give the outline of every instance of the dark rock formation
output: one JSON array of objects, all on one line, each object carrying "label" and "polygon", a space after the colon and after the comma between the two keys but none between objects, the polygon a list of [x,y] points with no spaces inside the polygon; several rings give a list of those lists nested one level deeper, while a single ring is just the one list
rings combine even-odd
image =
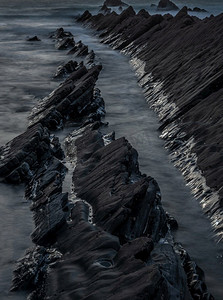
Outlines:
[{"label": "dark rock formation", "polygon": [[[140,237],[120,246],[119,239],[98,227],[88,223],[88,208],[85,203],[78,201],[72,212],[72,220],[65,236],[62,230],[57,242],[59,248],[64,255],[62,260],[49,270],[49,275],[46,282],[46,294],[49,299],[55,299],[65,298],[69,295],[73,298],[78,298],[82,299],[90,297],[94,299],[127,299],[131,298],[135,299],[140,298],[145,299],[149,296],[152,299],[161,299],[165,294],[166,299],[176,296],[183,300],[180,294],[184,292],[182,277],[178,280],[178,284],[170,285],[168,279],[163,275],[161,270],[167,262],[166,257],[163,256],[164,261],[156,264],[150,256],[154,246],[152,240],[145,237]],[[179,264],[171,248],[165,253],[170,257],[172,252],[175,261],[172,261],[171,266],[179,269]],[[67,254],[67,247],[71,250]],[[149,264],[145,263],[149,260]]]},{"label": "dark rock formation", "polygon": [[115,6],[121,7],[119,6],[127,6],[129,5],[125,3],[120,0],[105,0],[104,5],[108,6],[112,6],[110,7]]},{"label": "dark rock formation", "polygon": [[54,78],[59,78],[64,77],[73,72],[77,70],[78,64],[76,61],[72,61],[72,60],[63,65],[60,65],[57,69],[56,74],[55,72]]},{"label": "dark rock formation", "polygon": [[112,13],[111,12],[111,8],[108,8],[106,4],[104,3],[102,7],[100,8],[99,12],[106,14]]},{"label": "dark rock formation", "polygon": [[74,54],[76,56],[84,56],[88,55],[88,46],[85,45],[81,42],[83,41],[79,41],[68,53],[68,55]]},{"label": "dark rock formation", "polygon": [[179,10],[179,9],[172,1],[168,0],[160,0],[157,7],[158,10]]},{"label": "dark rock formation", "polygon": [[[83,67],[78,70],[73,72],[62,84],[47,97],[43,99],[39,102],[37,107],[34,108],[29,118],[30,120],[30,127],[37,123],[40,123],[51,130],[54,130],[58,128],[69,118],[82,118],[82,111],[91,106],[93,109],[92,103],[94,100],[93,93],[95,84],[102,67],[100,66],[95,66],[88,70],[84,67]],[[92,111],[93,114],[96,111]]]},{"label": "dark rock formation", "polygon": [[33,36],[33,37],[27,39],[27,41],[40,41],[42,40],[37,37],[38,36]]},{"label": "dark rock formation", "polygon": [[[30,116],[30,127],[26,132],[0,149],[1,160],[0,172],[2,179],[15,178],[19,174],[20,179],[14,182],[19,182],[23,180],[23,171],[26,170],[24,178],[29,180],[26,184],[26,197],[32,201],[31,209],[34,215],[35,228],[31,236],[36,246],[28,251],[23,259],[19,261],[14,274],[12,290],[27,289],[31,292],[29,299],[128,299],[184,299],[187,291],[186,278],[193,296],[211,299],[203,280],[202,272],[196,265],[192,265],[191,261],[182,250],[173,245],[168,227],[176,229],[177,223],[173,218],[165,213],[162,207],[159,187],[154,179],[141,174],[139,170],[137,153],[124,137],[116,140],[114,132],[105,136],[98,130],[102,124],[101,119],[105,113],[103,100],[99,90],[94,87],[102,66],[93,66],[89,70],[83,66],[73,71],[65,81],[47,97],[41,100]],[[107,36],[116,34],[116,40],[125,37],[125,45],[119,43],[120,49],[126,46],[129,38],[132,44],[149,30],[151,36],[165,27],[174,18],[157,16],[152,17],[143,10],[136,14],[131,7],[119,15],[113,14],[113,20],[100,14],[98,18],[94,18],[87,12],[78,20],[90,20],[95,27],[106,30],[103,37],[110,39],[109,43],[116,41]],[[71,193],[63,193],[63,181],[67,170],[62,160],[64,154],[56,137],[49,134],[49,130],[59,129],[69,118],[74,120],[78,128],[67,138],[65,146],[66,156],[77,163],[73,174],[73,189]],[[63,41],[72,38],[63,29],[59,29],[51,36],[60,41],[62,46]],[[86,59],[90,64],[94,62],[94,53],[90,52]],[[132,33],[128,26],[135,28],[140,18],[144,22]],[[184,266],[185,274],[175,250],[180,253]],[[184,10],[175,19],[177,23],[185,14]],[[30,151],[34,156],[30,162]],[[27,164],[32,165],[30,172]]]},{"label": "dark rock formation", "polygon": [[204,281],[204,273],[202,269],[192,260],[190,256],[187,252],[180,244],[176,243],[175,248],[176,252],[180,255],[186,275],[187,275],[188,286],[190,291],[193,296],[193,299],[203,299],[214,300],[214,297],[208,292],[207,287]]},{"label": "dark rock formation", "polygon": [[92,65],[94,62],[95,58],[95,54],[93,50],[91,50],[88,54],[85,59],[86,64],[88,65]]},{"label": "dark rock formation", "polygon": [[74,37],[66,37],[61,40],[59,40],[56,46],[57,49],[60,50],[64,50],[75,46],[75,42],[73,38]]},{"label": "dark rock formation", "polygon": [[[121,241],[125,242],[143,235],[152,237],[154,241],[158,241],[160,237],[165,236],[167,229],[165,221],[165,214],[161,206],[160,199],[160,192],[157,184],[153,179],[142,176],[139,171],[138,166],[137,153],[124,138],[119,139],[104,147],[103,140],[98,133],[89,129],[85,131],[84,135],[76,141],[77,157],[77,166],[74,173],[74,179],[76,187],[76,192],[78,197],[85,200],[93,206],[94,216],[93,222],[104,228],[107,231],[118,236]],[[82,150],[83,146],[85,150]]]},{"label": "dark rock formation", "polygon": [[[114,48],[130,54],[139,74],[139,81],[144,89],[145,93],[154,109],[159,113],[161,120],[161,129],[169,147],[175,154],[177,163],[187,177],[198,198],[203,199],[204,209],[212,219],[219,238],[223,236],[222,225],[222,213],[223,181],[222,172],[223,166],[220,150],[223,146],[221,139],[223,126],[220,114],[222,105],[221,99],[223,91],[222,70],[221,66],[223,62],[221,52],[223,46],[220,29],[223,24],[223,15],[202,19],[188,15],[186,6],[174,17],[167,15],[162,16],[158,15],[151,16],[145,13],[135,14],[129,7],[119,16],[114,13],[106,16],[100,14],[96,16],[88,16],[84,23],[90,24],[94,29],[99,31],[103,42],[109,44]],[[153,82],[160,85],[160,89],[153,89]],[[185,150],[189,158],[185,163]],[[201,176],[205,178],[207,186],[204,185]],[[165,91],[167,96],[163,97],[162,91]],[[159,96],[163,98],[161,105],[159,100]],[[219,193],[219,199],[215,194]]]},{"label": "dark rock formation", "polygon": [[61,39],[69,37],[73,37],[73,34],[70,32],[63,31],[65,30],[62,28],[58,28],[56,31],[50,34],[50,38]]},{"label": "dark rock formation", "polygon": [[[13,282],[12,286],[11,291],[15,291],[19,289],[26,289],[30,290],[30,288],[37,286],[41,284],[46,275],[48,265],[54,263],[63,255],[54,249],[47,249],[43,247],[39,246],[35,246],[34,248],[27,250],[25,255],[18,263],[14,272],[13,277]],[[40,292],[39,299],[43,296]]]},{"label": "dark rock formation", "polygon": [[87,20],[92,16],[90,12],[87,10],[81,15],[81,16],[77,18],[77,22],[83,22]]},{"label": "dark rock formation", "polygon": [[199,12],[207,12],[207,10],[197,7],[192,8],[194,9],[188,8],[188,11]]},{"label": "dark rock formation", "polygon": [[[145,298],[149,295],[154,299],[161,299],[165,294],[166,299],[173,297],[183,299],[185,291],[185,279],[179,262],[170,244],[155,244],[161,236],[165,236],[166,228],[166,218],[160,202],[159,189],[156,182],[151,178],[141,175],[138,169],[137,153],[124,138],[112,141],[105,146],[102,134],[97,129],[97,124],[86,127],[80,136],[72,142],[72,137],[70,138],[69,153],[72,157],[72,149],[77,155],[77,165],[74,173],[73,180],[77,194],[75,203],[72,209],[68,227],[64,226],[58,231],[56,241],[52,246],[59,252],[63,254],[62,260],[48,269],[48,275],[46,279],[46,295],[48,299],[65,298],[70,294],[74,298],[86,298],[91,296],[96,299],[104,299],[109,298],[114,299]],[[89,214],[90,210],[94,218],[89,222]]]},{"label": "dark rock formation", "polygon": [[0,148],[0,153],[1,157],[0,164],[0,176],[1,180],[10,183],[15,183],[17,184],[28,180],[32,177],[33,173],[39,166],[40,162],[47,160],[50,155],[51,157],[51,150],[49,131],[40,124],[36,124],[36,125],[29,129],[25,132],[15,138],[4,146]]},{"label": "dark rock formation", "polygon": [[31,235],[33,242],[39,245],[49,245],[54,236],[58,228],[62,227],[66,222],[65,213],[62,209],[66,206],[68,199],[68,194],[62,194],[62,184],[66,171],[65,167],[59,160],[55,159],[55,158],[48,162],[48,166],[44,169],[44,167],[40,168],[39,171],[33,179],[31,185],[32,189],[29,188],[31,192],[29,199],[33,200],[32,208],[34,215],[35,230]]}]

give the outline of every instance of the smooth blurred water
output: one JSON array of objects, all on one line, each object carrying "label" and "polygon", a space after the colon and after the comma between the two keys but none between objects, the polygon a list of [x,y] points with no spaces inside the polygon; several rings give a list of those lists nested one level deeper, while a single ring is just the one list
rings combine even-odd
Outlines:
[{"label": "smooth blurred water", "polygon": [[[98,85],[105,100],[107,113],[106,120],[110,123],[109,130],[116,130],[116,137],[125,136],[139,152],[140,169],[157,180],[161,188],[164,207],[177,218],[180,226],[179,230],[176,234],[176,239],[182,242],[192,256],[206,272],[207,281],[211,291],[219,300],[223,299],[223,285],[222,246],[214,243],[209,222],[203,215],[198,203],[191,195],[189,190],[186,186],[180,173],[169,162],[168,155],[163,147],[163,142],[159,139],[157,129],[159,125],[156,116],[148,107],[127,58],[104,45],[100,44],[97,37],[90,31],[74,23],[73,16],[88,7],[88,0],[79,4],[74,1],[57,2],[53,1],[40,1],[34,5],[33,1],[23,1],[23,7],[20,1],[8,2],[1,0],[0,5],[0,71],[0,146],[25,130],[27,123],[27,116],[39,97],[42,98],[58,86],[58,82],[52,79],[53,74],[60,63],[71,58],[66,56],[64,51],[57,51],[54,46],[54,42],[49,38],[49,34],[57,28],[62,27],[72,32],[77,40],[81,40],[89,45],[89,49],[94,49],[98,58],[103,63],[103,70],[98,81]],[[0,189],[0,255],[1,259],[0,278],[0,299],[25,299],[25,294],[9,293],[12,270],[15,262],[31,244],[29,235],[32,231],[32,215],[29,209],[29,204],[23,200],[23,187],[17,187],[1,184]],[[42,42],[27,42],[26,37],[36,35],[40,38]],[[98,6],[93,5],[91,0],[90,10],[98,11]],[[136,8],[140,9],[144,5],[137,3]],[[212,2],[212,9],[218,5]],[[200,0],[199,6],[204,8]],[[147,1],[146,8],[151,4]],[[188,1],[174,1],[183,3]],[[206,1],[204,5],[210,5]]]}]

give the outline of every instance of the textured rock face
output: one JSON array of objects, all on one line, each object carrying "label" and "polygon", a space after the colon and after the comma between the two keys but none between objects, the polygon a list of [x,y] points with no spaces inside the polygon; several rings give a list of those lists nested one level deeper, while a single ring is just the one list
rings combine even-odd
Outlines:
[{"label": "textured rock face", "polygon": [[78,63],[76,61],[72,61],[72,60],[63,65],[60,65],[57,69],[56,74],[55,72],[54,78],[56,78],[67,77],[65,76],[77,70],[78,68]]},{"label": "textured rock face", "polygon": [[99,12],[103,12],[101,13],[107,14],[111,13],[111,8],[108,8],[106,4],[104,3],[102,7],[101,7]]},{"label": "textured rock face", "polygon": [[76,141],[77,153],[77,166],[74,173],[74,179],[76,188],[77,196],[85,200],[92,205],[94,213],[94,222],[112,234],[119,236],[120,240],[124,242],[143,235],[152,237],[154,241],[158,241],[162,237],[164,237],[167,231],[165,215],[160,200],[160,192],[157,184],[153,179],[141,175],[138,168],[137,152],[131,146],[124,138],[119,139],[104,147],[102,137],[98,137],[98,132],[92,132],[90,129],[85,132],[83,136]]},{"label": "textured rock face", "polygon": [[[132,298],[170,299],[174,297],[184,300],[185,288],[185,277],[173,247],[169,244],[161,245],[156,243],[160,238],[165,236],[167,229],[166,218],[160,202],[158,186],[154,180],[141,175],[138,168],[137,153],[124,138],[112,141],[104,147],[103,137],[94,124],[86,127],[80,137],[75,140],[77,159],[77,163],[73,178],[76,195],[76,201],[72,210],[69,225],[60,229],[54,246],[64,255],[62,260],[49,270],[49,275],[46,280],[46,294],[49,299],[59,299],[69,297],[77,299],[82,299],[90,297],[94,299],[126,299]],[[89,211],[92,215],[89,223]]]},{"label": "textured rock face", "polygon": [[95,84],[102,67],[100,66],[95,66],[88,70],[84,66],[75,71],[54,91],[50,95],[39,102],[37,107],[34,108],[30,116],[30,121],[29,125],[30,127],[37,123],[41,123],[42,125],[47,127],[51,130],[54,130],[61,126],[65,122],[67,118],[81,118],[83,109],[86,109],[87,106],[91,106],[93,100],[93,92]]},{"label": "textured rock face", "polygon": [[[168,225],[177,226],[175,221],[163,211],[158,185],[154,179],[141,174],[139,170],[137,153],[125,138],[115,139],[114,132],[105,136],[100,132],[101,120],[105,113],[103,100],[99,90],[94,87],[102,67],[94,65],[95,54],[91,51],[85,58],[86,63],[91,65],[90,69],[70,62],[63,67],[68,69],[74,66],[75,70],[68,76],[60,86],[34,108],[30,118],[30,125],[26,132],[1,148],[1,175],[3,179],[14,178],[13,172],[18,172],[22,182],[26,181],[26,197],[32,201],[31,207],[34,217],[35,228],[31,237],[36,246],[28,250],[25,256],[19,261],[14,274],[12,290],[25,289],[30,291],[29,299],[131,299],[184,299],[187,292],[186,277],[169,235]],[[103,17],[93,18],[95,26],[102,20],[101,27],[109,25],[110,33],[127,28],[132,21],[132,27],[141,17],[144,21],[143,25],[137,30],[136,37],[170,18],[160,16],[152,17],[143,10],[136,14],[130,7],[119,16],[113,13],[114,20],[109,19],[104,22]],[[67,170],[62,160],[64,155],[57,137],[50,135],[50,130],[58,129],[70,117],[78,127],[68,138],[65,149],[68,159],[76,161],[72,179],[73,189],[70,195],[63,193],[63,182]],[[190,288],[194,294],[205,299],[212,299],[204,285],[202,276],[197,276],[201,271],[193,265],[182,248],[177,249],[183,257],[187,277],[191,279]],[[50,36],[58,41],[72,40],[72,34],[60,28]],[[28,163],[29,151],[35,154],[31,175],[28,168],[23,179],[20,173]],[[92,16],[87,12],[79,19],[85,21]],[[26,154],[21,156],[21,150]]]},{"label": "textured rock face", "polygon": [[[221,153],[222,145],[222,122],[221,113],[223,86],[221,65],[223,64],[221,50],[223,46],[220,29],[223,23],[223,15],[207,18],[202,20],[188,15],[186,6],[174,17],[167,15],[156,15],[152,16],[142,11],[136,14],[129,8],[120,15],[112,14],[106,16],[100,15],[95,16],[85,15],[84,23],[90,23],[93,28],[99,31],[103,42],[109,44],[113,47],[131,55],[139,76],[139,81],[144,89],[146,96],[161,118],[161,129],[169,147],[178,156],[175,161],[185,174],[189,174],[188,179],[192,184],[195,195],[199,198],[204,198],[204,210],[209,214],[220,240],[223,235],[222,226],[222,190],[223,178]],[[180,153],[187,152],[188,162]],[[159,88],[153,90],[153,81]],[[195,165],[199,166],[194,174]],[[166,92],[166,96],[163,96],[162,90]],[[214,196],[218,192],[219,198]],[[206,185],[201,182],[206,180]]]},{"label": "textured rock face", "polygon": [[160,0],[157,7],[158,10],[179,10],[179,9],[172,1],[166,0]]},{"label": "textured rock face", "polygon": [[0,164],[0,178],[4,181],[10,183],[20,183],[28,180],[32,177],[32,173],[38,168],[41,161],[45,161],[51,154],[51,149],[50,142],[49,133],[47,129],[42,127],[41,124],[37,124],[29,129],[27,131],[15,138],[4,146],[0,148],[0,153],[1,157]]}]

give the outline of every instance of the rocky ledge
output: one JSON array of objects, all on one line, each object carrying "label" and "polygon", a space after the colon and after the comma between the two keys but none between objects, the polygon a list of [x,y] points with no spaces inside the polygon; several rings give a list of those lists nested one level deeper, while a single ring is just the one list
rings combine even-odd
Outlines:
[{"label": "rocky ledge", "polygon": [[221,150],[223,146],[222,137],[223,120],[221,116],[222,101],[221,100],[223,92],[222,69],[223,62],[221,51],[223,45],[220,28],[223,24],[223,14],[202,19],[188,15],[186,6],[174,17],[169,14],[163,15],[151,15],[143,9],[136,14],[131,6],[119,15],[115,13],[104,15],[100,14],[93,16],[87,11],[78,20],[100,32],[101,41],[131,56],[131,61],[134,67],[149,104],[156,111],[160,117],[162,136],[166,141],[166,146],[170,149],[174,163],[181,169],[193,192],[200,202],[205,212],[210,218],[217,237],[221,240],[223,233],[223,221],[222,216],[223,198],[223,162],[221,156]]},{"label": "rocky ledge", "polygon": [[[41,100],[30,115],[30,122],[28,130],[1,148],[1,179],[7,182],[14,183],[25,182],[25,196],[31,203],[30,207],[33,214],[35,228],[31,236],[34,246],[19,260],[14,272],[12,291],[23,290],[29,291],[28,299],[155,299],[190,299],[190,294],[195,299],[214,299],[207,291],[202,270],[190,259],[188,254],[180,245],[174,244],[170,228],[176,228],[176,221],[165,212],[162,207],[159,187],[155,179],[140,173],[137,152],[124,137],[116,140],[114,132],[106,135],[100,133],[100,128],[106,125],[101,121],[105,113],[103,99],[95,85],[102,67],[97,65],[88,68],[83,65],[78,68],[76,63],[68,62],[65,66],[74,66],[59,87],[48,96]],[[56,135],[58,129],[70,124],[76,128],[66,139],[63,151]],[[62,190],[67,171],[66,163],[73,161],[72,189],[69,193]],[[72,35],[59,29],[53,37],[57,40]]]}]

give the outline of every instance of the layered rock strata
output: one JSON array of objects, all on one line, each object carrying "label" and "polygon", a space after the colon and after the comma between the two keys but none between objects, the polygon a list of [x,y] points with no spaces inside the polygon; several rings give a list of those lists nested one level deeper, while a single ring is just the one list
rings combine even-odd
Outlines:
[{"label": "layered rock strata", "polygon": [[[8,182],[17,183],[26,182],[26,197],[32,202],[31,207],[34,218],[35,228],[31,236],[35,246],[28,250],[15,269],[12,290],[26,289],[30,292],[29,299],[149,299],[185,299],[187,292],[186,276],[174,248],[169,229],[174,220],[166,216],[161,204],[159,187],[155,180],[140,173],[138,165],[137,153],[124,137],[115,141],[114,133],[104,136],[100,131],[101,119],[105,113],[103,100],[95,84],[102,66],[95,66],[88,69],[83,66],[69,75],[60,86],[47,97],[40,101],[31,114],[29,127],[27,131],[1,148],[1,178]],[[52,130],[59,129],[68,121],[73,122],[77,128],[67,139],[65,150],[67,158],[76,161],[73,177],[73,189],[70,195],[63,192],[63,183],[67,170],[63,160],[65,156],[57,137],[52,134]],[[197,269],[190,266],[187,258],[186,272],[189,285],[193,279],[192,294],[194,298],[213,299],[200,277],[196,275]],[[59,29],[55,35],[70,35]],[[9,178],[17,178],[17,172],[20,180],[9,180]],[[182,256],[186,256],[185,252],[180,248]],[[25,164],[27,171],[23,171]]]},{"label": "layered rock strata", "polygon": [[219,241],[222,237],[223,233],[222,205],[223,187],[221,150],[223,145],[221,138],[222,134],[221,99],[223,91],[222,71],[221,67],[223,63],[221,52],[222,46],[222,37],[221,30],[223,23],[223,13],[216,17],[212,16],[201,20],[188,14],[186,6],[174,17],[170,15],[151,15],[143,9],[136,14],[131,6],[119,15],[114,12],[105,16],[101,14],[93,16],[87,11],[77,20],[99,31],[102,42],[131,56],[131,60],[139,79],[139,83],[142,87],[150,105],[159,115],[161,123],[162,136],[166,141],[166,146],[171,149],[173,162],[181,169],[186,179],[189,183],[195,195],[200,201],[204,210],[210,218]]}]

